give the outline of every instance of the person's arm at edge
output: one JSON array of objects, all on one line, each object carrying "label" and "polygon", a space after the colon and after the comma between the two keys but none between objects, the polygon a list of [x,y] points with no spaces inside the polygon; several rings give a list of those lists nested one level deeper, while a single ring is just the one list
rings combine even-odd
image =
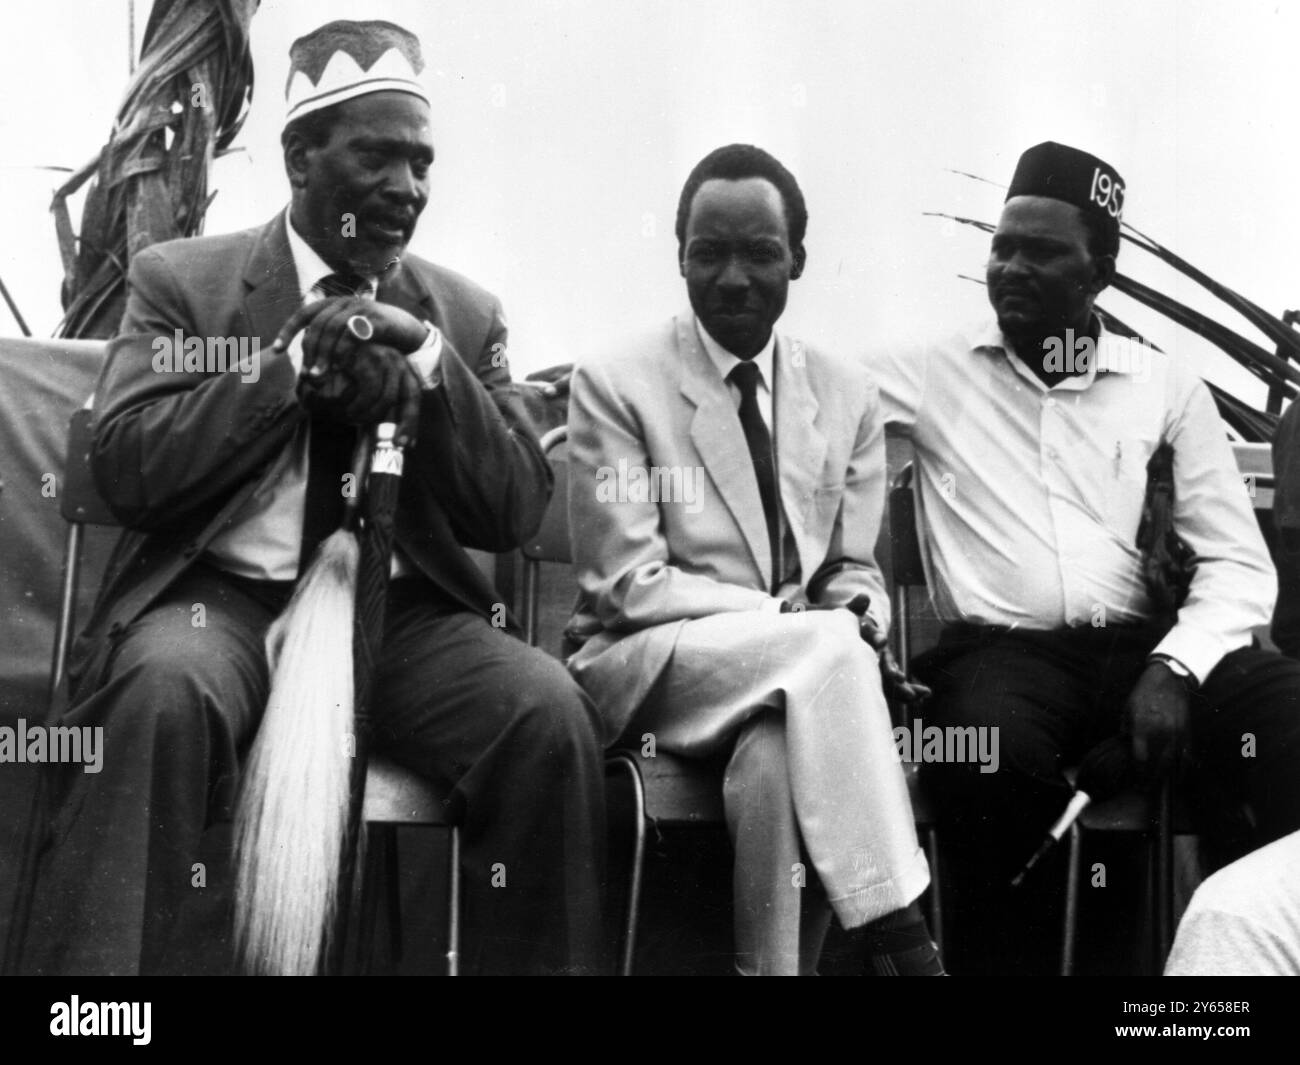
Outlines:
[{"label": "person's arm at edge", "polygon": [[1276,597],[1277,577],[1214,402],[1204,383],[1196,379],[1186,388],[1166,433],[1174,452],[1175,531],[1193,551],[1196,570],[1185,602],[1178,612],[1177,622],[1152,653],[1169,655],[1190,670],[1198,683],[1203,682],[1225,654],[1250,644],[1254,627],[1269,623]]}]

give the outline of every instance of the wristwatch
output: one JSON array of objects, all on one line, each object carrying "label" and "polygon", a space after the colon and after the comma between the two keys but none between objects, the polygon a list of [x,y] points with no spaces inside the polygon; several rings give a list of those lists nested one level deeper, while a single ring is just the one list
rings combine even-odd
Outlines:
[{"label": "wristwatch", "polygon": [[1199,686],[1196,677],[1182,662],[1172,656],[1162,653],[1157,653],[1148,656],[1148,662],[1158,662],[1166,666],[1173,674],[1181,679],[1189,691],[1194,691]]}]

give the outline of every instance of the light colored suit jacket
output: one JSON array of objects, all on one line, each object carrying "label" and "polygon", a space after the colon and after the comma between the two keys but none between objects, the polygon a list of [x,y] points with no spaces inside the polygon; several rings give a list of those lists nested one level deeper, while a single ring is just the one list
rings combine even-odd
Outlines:
[{"label": "light colored suit jacket", "polygon": [[[570,525],[579,597],[568,635],[582,647],[568,660],[571,670],[600,706],[615,740],[668,663],[682,626],[688,620],[734,611],[741,626],[746,611],[778,608],[772,597],[769,547],[761,498],[733,396],[701,344],[690,309],[614,354],[582,363],[574,371],[569,413],[570,468],[569,497]],[[781,501],[798,553],[801,576],[776,594],[799,605],[842,607],[862,593],[870,598],[869,612],[883,631],[889,623],[888,595],[873,555],[886,496],[885,445],[877,392],[865,369],[778,334],[775,360],[774,421]]]}]

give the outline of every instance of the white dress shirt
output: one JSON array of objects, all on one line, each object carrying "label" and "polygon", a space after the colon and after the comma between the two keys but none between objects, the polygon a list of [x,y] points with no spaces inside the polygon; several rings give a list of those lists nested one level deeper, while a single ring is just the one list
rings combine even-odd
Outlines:
[{"label": "white dress shirt", "polygon": [[[765,346],[751,360],[742,360],[726,349],[715,340],[697,317],[695,323],[702,346],[724,381],[738,411],[742,400],[740,388],[729,376],[736,366],[745,361],[752,362],[759,370],[755,395],[759,412],[773,440],[773,452],[777,463],[776,482],[778,486],[778,512],[781,575],[778,592],[792,592],[797,589],[789,587],[790,578],[798,574],[797,547],[785,513],[784,502],[779,499],[779,457],[775,424],[774,395],[771,385],[774,380],[775,364],[776,332],[772,332]],[[766,603],[768,609],[779,610],[784,600],[779,596]]]},{"label": "white dress shirt", "polygon": [[[760,413],[770,433],[775,438],[772,388],[776,335],[774,330],[763,349],[750,360],[759,370],[756,399]],[[713,338],[697,317],[695,325],[702,345],[725,382],[738,411],[741,400],[741,393],[738,385],[728,377],[735,367],[744,361],[728,351]]]},{"label": "white dress shirt", "polygon": [[[310,423],[306,421],[270,469],[232,525],[210,542],[206,556],[214,565],[237,575],[260,580],[293,581],[298,575],[308,474]],[[312,303],[324,296],[315,286],[334,271],[297,232],[286,208],[286,231],[304,303]],[[438,373],[442,344],[441,332],[428,322],[430,332],[422,347],[408,356],[426,390],[437,387],[441,379]],[[295,335],[286,350],[296,373],[301,371],[303,360],[302,333]],[[391,575],[398,576],[413,571],[409,562],[394,548]],[[378,281],[370,278],[368,287],[358,294],[371,300],[377,295]]]},{"label": "white dress shirt", "polygon": [[885,421],[911,438],[916,453],[919,519],[925,532],[925,565],[936,608],[943,621],[1038,629],[1148,621],[1154,611],[1143,581],[1136,539],[1145,494],[1147,462],[1162,439],[1174,448],[1175,529],[1192,550],[1197,569],[1177,622],[1153,652],[1171,655],[1202,681],[1226,653],[1250,644],[1253,628],[1270,620],[1276,593],[1275,573],[1210,391],[1182,362],[1127,339],[1101,333],[1097,357],[1085,373],[1048,388],[1015,354],[994,323],[928,348],[873,355]]}]

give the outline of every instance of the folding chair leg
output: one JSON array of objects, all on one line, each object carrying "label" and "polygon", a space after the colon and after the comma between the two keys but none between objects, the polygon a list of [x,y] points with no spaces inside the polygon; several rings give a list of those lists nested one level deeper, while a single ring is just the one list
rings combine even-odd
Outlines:
[{"label": "folding chair leg", "polygon": [[1161,786],[1158,804],[1158,818],[1156,844],[1155,881],[1152,888],[1155,894],[1153,945],[1156,953],[1153,973],[1157,975],[1163,971],[1164,963],[1172,947],[1173,929],[1172,911],[1174,890],[1173,845],[1174,829],[1172,809],[1172,782],[1167,778]]},{"label": "folding chair leg", "polygon": [[634,809],[635,827],[633,860],[630,878],[628,913],[619,975],[632,976],[639,919],[646,846],[646,805],[643,781],[635,765],[628,760],[631,769],[634,789]]},{"label": "folding chair leg", "polygon": [[[16,886],[14,891],[3,957],[0,961],[0,975],[16,975],[20,967],[35,895],[37,869],[48,831],[49,808],[48,777],[45,766],[38,766],[19,849],[15,875]],[[77,522],[69,522],[65,537],[64,560],[60,582],[60,607],[56,627],[45,724],[51,726],[58,724],[57,697],[62,686],[74,627],[73,621],[82,559],[83,525]]]},{"label": "folding chair leg", "polygon": [[403,956],[403,936],[401,894],[401,886],[399,872],[398,830],[396,825],[388,827],[389,831],[384,834],[383,843],[384,878],[387,889],[387,911],[390,951],[394,964],[399,964]]},{"label": "folding chair leg", "polygon": [[3,959],[0,965],[0,976],[14,976],[19,974],[36,891],[37,870],[48,829],[47,766],[37,765],[36,772],[23,834],[18,852],[17,883],[11,908]]},{"label": "folding chair leg", "polygon": [[447,976],[459,976],[461,920],[461,884],[460,855],[461,843],[459,826],[453,824],[450,831],[448,891],[449,899],[447,969]]},{"label": "folding chair leg", "polygon": [[1156,958],[1160,951],[1161,929],[1161,905],[1160,901],[1162,876],[1160,852],[1159,823],[1153,826],[1153,832],[1144,838],[1144,853],[1142,915],[1144,922],[1143,930],[1145,934],[1145,959],[1149,967],[1143,975],[1150,975],[1158,971]]},{"label": "folding chair leg", "polygon": [[629,878],[627,911],[618,958],[618,975],[632,976],[635,955],[646,847],[646,804],[644,786],[639,770],[633,758],[622,752],[606,757],[606,768],[625,771],[632,789],[634,830],[631,870]]},{"label": "folding chair leg", "polygon": [[384,870],[381,851],[385,849],[388,826],[372,825],[367,827],[369,836],[364,863],[361,873],[360,898],[358,908],[357,967],[360,975],[368,975],[373,971],[375,939],[375,930],[381,898],[386,887],[382,880]]},{"label": "folding chair leg", "polygon": [[944,935],[943,924],[943,907],[941,890],[942,878],[937,830],[933,825],[925,830],[925,848],[930,869],[929,910],[929,922],[931,934],[942,956]]},{"label": "folding chair leg", "polygon": [[1075,950],[1077,939],[1082,832],[1077,822],[1069,828],[1068,862],[1061,960],[1061,976],[1073,975],[1075,964]]}]

